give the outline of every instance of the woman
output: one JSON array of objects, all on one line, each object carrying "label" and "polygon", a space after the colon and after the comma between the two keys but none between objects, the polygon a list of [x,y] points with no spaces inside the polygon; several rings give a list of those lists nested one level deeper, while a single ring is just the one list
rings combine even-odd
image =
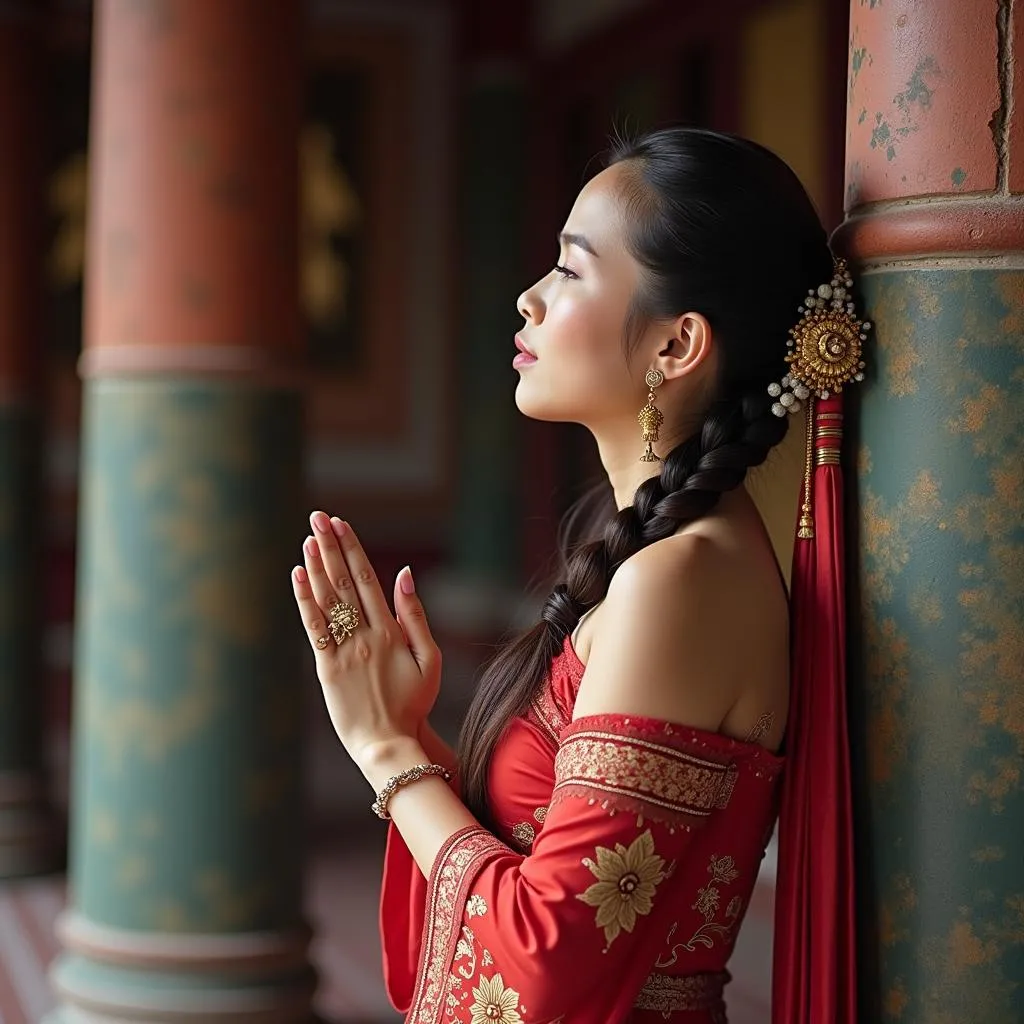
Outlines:
[{"label": "woman", "polygon": [[413,1022],[588,1024],[669,1020],[698,1024],[725,1021],[726,966],[777,812],[790,696],[788,599],[766,532],[742,483],[786,434],[788,411],[852,377],[860,367],[844,356],[842,373],[801,365],[799,343],[787,377],[785,341],[794,326],[828,317],[857,336],[844,268],[835,269],[822,226],[795,175],[768,150],[728,135],[676,128],[622,147],[581,192],[559,236],[559,263],[519,298],[517,407],[528,417],[583,423],[594,435],[615,502],[597,533],[568,550],[564,578],[549,595],[538,625],[500,651],[484,672],[464,725],[458,762],[425,723],[439,688],[440,659],[407,567],[395,582],[396,622],[351,527],[318,511],[293,582],[336,733],[379,797],[373,808],[391,819],[381,908],[386,980],[391,1001]]}]

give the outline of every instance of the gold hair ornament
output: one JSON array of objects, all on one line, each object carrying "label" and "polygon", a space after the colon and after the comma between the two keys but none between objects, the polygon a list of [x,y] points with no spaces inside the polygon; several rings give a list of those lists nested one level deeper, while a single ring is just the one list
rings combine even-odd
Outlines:
[{"label": "gold hair ornament", "polygon": [[803,499],[798,534],[799,539],[812,539],[814,534],[811,500],[811,489],[816,439],[813,402],[815,398],[825,399],[842,392],[844,385],[864,380],[863,343],[872,324],[858,319],[850,293],[853,283],[845,258],[835,258],[832,280],[811,290],[798,309],[802,319],[789,332],[787,361],[790,370],[781,380],[768,385],[768,393],[775,399],[771,412],[780,417],[799,412],[806,401],[808,406]]},{"label": "gold hair ornament", "polygon": [[643,462],[656,462],[661,461],[653,449],[653,442],[658,440],[660,427],[664,421],[663,413],[655,406],[655,389],[664,382],[664,375],[660,370],[653,369],[648,371],[645,377],[645,382],[649,389],[647,402],[638,415],[638,419],[643,432],[642,439],[647,445],[646,451],[639,459]]}]

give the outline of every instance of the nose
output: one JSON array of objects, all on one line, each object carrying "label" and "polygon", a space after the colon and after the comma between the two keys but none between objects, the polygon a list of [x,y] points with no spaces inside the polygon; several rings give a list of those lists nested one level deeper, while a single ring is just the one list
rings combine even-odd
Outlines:
[{"label": "nose", "polygon": [[544,307],[536,284],[521,293],[517,300],[517,307],[519,312],[528,323],[539,324],[543,318]]}]

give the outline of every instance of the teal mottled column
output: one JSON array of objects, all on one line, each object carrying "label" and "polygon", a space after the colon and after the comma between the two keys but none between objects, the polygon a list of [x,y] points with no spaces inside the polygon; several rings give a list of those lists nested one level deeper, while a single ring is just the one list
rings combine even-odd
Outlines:
[{"label": "teal mottled column", "polygon": [[58,867],[61,855],[57,823],[48,802],[43,740],[44,675],[41,655],[46,629],[41,583],[44,522],[39,486],[40,424],[39,352],[43,343],[42,306],[43,263],[42,242],[43,201],[41,42],[39,19],[27,4],[0,4],[0,878],[48,871]]},{"label": "teal mottled column", "polygon": [[864,306],[875,327],[869,379],[860,391],[858,473],[851,489],[851,664],[852,744],[857,760],[859,922],[864,1019],[883,1024],[1020,1024],[1024,1017],[1024,220],[1021,109],[1013,100],[1012,43],[1023,39],[1020,10],[995,0],[966,5],[946,0],[925,9],[909,0],[854,5],[847,180],[848,217],[838,243],[858,261]]},{"label": "teal mottled column", "polygon": [[297,136],[301,76],[299,13],[291,1],[173,0],[158,5],[111,0],[98,4],[86,335],[74,700],[70,907],[57,926],[64,948],[52,971],[60,1022],[224,1021],[275,1024],[309,1019],[314,980],[307,958],[308,930],[302,919],[301,709],[299,632],[288,576],[303,534],[297,292]]},{"label": "teal mottled column", "polygon": [[427,584],[440,592],[431,604],[441,632],[490,638],[506,629],[512,609],[521,601],[518,565],[521,555],[521,517],[518,499],[521,453],[515,404],[514,337],[523,322],[516,309],[516,298],[526,285],[523,260],[527,139],[526,92],[523,63],[530,14],[524,5],[482,5],[462,2],[462,35],[467,57],[462,80],[462,124],[458,180],[459,184],[460,344],[456,380],[458,474],[451,546],[453,557],[450,571]]}]

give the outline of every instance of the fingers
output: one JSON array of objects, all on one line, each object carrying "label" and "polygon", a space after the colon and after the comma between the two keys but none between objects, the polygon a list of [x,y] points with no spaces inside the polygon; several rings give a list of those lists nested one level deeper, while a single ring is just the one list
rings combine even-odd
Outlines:
[{"label": "fingers", "polygon": [[[359,603],[352,575],[340,548],[330,519],[322,512],[313,512],[310,516],[310,523],[313,529],[313,538],[308,538],[315,542],[324,577],[324,582],[335,598],[358,607]],[[331,604],[324,604],[323,609],[328,612]],[[314,589],[317,582],[314,578]]]},{"label": "fingers", "polygon": [[331,642],[324,614],[314,596],[306,570],[297,566],[292,573],[292,580],[295,599],[306,630],[307,637],[315,650],[325,650]]},{"label": "fingers", "polygon": [[359,608],[351,582],[343,595],[339,595],[328,577],[316,538],[311,536],[306,538],[303,547],[304,564],[313,598],[324,616],[330,618],[331,609],[340,601],[344,601]]},{"label": "fingers", "polygon": [[396,577],[394,592],[395,607],[408,645],[421,671],[425,671],[439,655],[438,647],[432,636],[422,604],[415,590],[415,583],[410,567],[406,566]]},{"label": "fingers", "polygon": [[[351,578],[368,623],[372,626],[386,630],[394,620],[375,573],[359,541],[351,527],[336,517],[330,519],[333,542],[339,549]],[[327,542],[321,533],[317,535],[322,544]],[[323,513],[314,513],[315,518]]]}]

